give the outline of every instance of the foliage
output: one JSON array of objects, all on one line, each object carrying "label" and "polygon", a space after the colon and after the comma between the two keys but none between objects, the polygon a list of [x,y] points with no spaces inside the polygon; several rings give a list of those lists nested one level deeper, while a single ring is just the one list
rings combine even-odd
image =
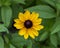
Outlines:
[{"label": "foliage", "polygon": [[[0,0],[0,48],[60,48],[60,0]],[[30,38],[26,40],[22,37],[17,34],[18,30],[15,30],[17,29],[13,27],[14,21],[12,21],[16,18],[17,18],[19,12],[25,12],[23,11],[28,10],[32,12],[33,11],[34,11],[40,14],[39,18],[40,17],[44,20],[42,21],[43,23],[42,24],[44,25],[44,29],[38,32],[40,33],[39,36],[34,39],[34,40]]]}]

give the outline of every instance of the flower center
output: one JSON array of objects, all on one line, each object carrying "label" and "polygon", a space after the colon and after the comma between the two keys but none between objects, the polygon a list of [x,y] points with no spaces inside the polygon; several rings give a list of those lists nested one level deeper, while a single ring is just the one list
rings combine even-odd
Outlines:
[{"label": "flower center", "polygon": [[27,19],[24,23],[24,26],[27,28],[31,28],[33,24],[32,21],[28,20]]}]

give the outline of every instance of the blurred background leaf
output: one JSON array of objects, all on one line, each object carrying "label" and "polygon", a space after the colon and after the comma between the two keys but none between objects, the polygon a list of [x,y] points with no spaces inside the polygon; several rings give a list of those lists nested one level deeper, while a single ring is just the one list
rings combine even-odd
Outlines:
[{"label": "blurred background leaf", "polygon": [[11,44],[10,44],[10,48],[16,48]]},{"label": "blurred background leaf", "polygon": [[0,35],[0,48],[4,48],[4,41],[2,37]]},{"label": "blurred background leaf", "polygon": [[10,7],[3,7],[2,6],[1,11],[2,20],[5,26],[8,27],[10,24],[10,22],[12,18],[11,19],[12,15],[12,11]]},{"label": "blurred background leaf", "polygon": [[56,34],[52,34],[54,35],[50,35],[50,41],[53,46],[55,46],[55,48],[57,48],[58,42],[57,43],[58,40]]},{"label": "blurred background leaf", "polygon": [[11,39],[12,42],[17,48],[25,46],[24,45],[26,40],[24,40],[24,38],[20,36],[19,37],[17,33],[16,33],[12,35],[12,41]]},{"label": "blurred background leaf", "polygon": [[18,4],[12,4],[12,8],[11,6],[12,10],[12,14],[13,12],[12,17],[14,19],[18,17],[19,12],[24,12],[23,8],[24,7]]},{"label": "blurred background leaf", "polygon": [[18,4],[18,3],[25,4],[25,0],[11,0],[14,2]]},{"label": "blurred background leaf", "polygon": [[56,3],[56,7],[59,11],[60,9],[60,0],[57,0]]},{"label": "blurred background leaf", "polygon": [[55,7],[56,0],[41,0],[41,1],[46,3],[54,7]]},{"label": "blurred background leaf", "polygon": [[9,33],[8,29],[2,24],[0,24],[0,32],[5,32]]},{"label": "blurred background leaf", "polygon": [[56,21],[54,25],[51,30],[51,34],[53,34],[59,31],[60,31],[60,20],[59,22],[60,18],[59,16],[58,18],[57,16]]},{"label": "blurred background leaf", "polygon": [[39,41],[43,41],[47,39],[48,37],[48,33],[50,32],[44,32],[44,33],[40,35],[40,37]]},{"label": "blurred background leaf", "polygon": [[11,0],[0,0],[0,7],[5,6],[7,6],[11,5]]},{"label": "blurred background leaf", "polygon": [[0,24],[2,22],[1,15],[1,6],[0,9]]},{"label": "blurred background leaf", "polygon": [[41,5],[37,5],[39,6],[36,6],[28,8],[26,8],[32,12],[33,11],[39,13],[41,18],[52,18],[56,17],[56,15],[53,9],[48,6]]}]

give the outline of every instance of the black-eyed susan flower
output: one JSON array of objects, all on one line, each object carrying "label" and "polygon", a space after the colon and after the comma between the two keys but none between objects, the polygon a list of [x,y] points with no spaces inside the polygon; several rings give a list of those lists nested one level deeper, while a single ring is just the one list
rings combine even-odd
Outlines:
[{"label": "black-eyed susan flower", "polygon": [[39,17],[39,14],[34,12],[30,13],[27,9],[27,11],[24,12],[26,13],[20,13],[19,12],[18,19],[13,20],[15,21],[14,28],[15,26],[18,30],[19,28],[19,30],[18,34],[22,36],[24,36],[24,37],[26,40],[29,36],[34,39],[36,35],[37,37],[39,34],[38,30],[40,30],[44,28],[45,27],[41,25],[42,19],[37,17]]}]

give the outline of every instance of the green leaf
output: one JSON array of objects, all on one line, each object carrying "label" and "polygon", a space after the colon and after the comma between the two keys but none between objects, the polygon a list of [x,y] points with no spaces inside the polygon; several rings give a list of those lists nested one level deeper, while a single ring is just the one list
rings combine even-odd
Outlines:
[{"label": "green leaf", "polygon": [[40,47],[45,48],[53,48],[49,46],[44,45],[46,46],[43,45]]},{"label": "green leaf", "polygon": [[39,40],[42,41],[46,40],[48,36],[48,32],[45,32],[41,35]]},{"label": "green leaf", "polygon": [[8,29],[2,24],[0,24],[0,32],[5,32],[9,33]]},{"label": "green leaf", "polygon": [[2,5],[2,0],[0,0],[0,8]]},{"label": "green leaf", "polygon": [[32,48],[40,48],[40,43],[38,42],[36,42],[32,41],[34,42]]},{"label": "green leaf", "polygon": [[[43,19],[42,25],[43,23],[44,27],[44,30],[49,31],[50,31],[50,30],[54,24],[55,23],[55,19],[51,18],[53,19]],[[43,32],[44,32],[44,31],[43,30]]]},{"label": "green leaf", "polygon": [[5,6],[7,6],[11,5],[11,0],[0,0],[0,7]]},{"label": "green leaf", "polygon": [[29,6],[33,4],[34,0],[25,0],[26,6]]},{"label": "green leaf", "polygon": [[12,18],[14,19],[18,17],[19,12],[23,12],[23,7],[19,5],[15,4],[13,4],[12,7],[13,14]]},{"label": "green leaf", "polygon": [[10,48],[10,40],[9,40],[7,35],[4,35],[4,39],[5,43],[4,44],[4,48]]},{"label": "green leaf", "polygon": [[25,44],[27,48],[32,48],[32,40],[28,39],[27,40],[23,38],[25,37],[19,35],[16,33],[14,34],[13,34],[11,39],[11,43],[17,47],[17,48],[21,48],[19,47],[23,48],[23,47]]},{"label": "green leaf", "polygon": [[58,48],[56,47],[50,43],[48,44],[50,44],[49,47],[50,48]]},{"label": "green leaf", "polygon": [[0,9],[0,22],[2,22],[1,15],[1,6]]},{"label": "green leaf", "polygon": [[25,4],[25,0],[12,0],[16,3],[18,3]]},{"label": "green leaf", "polygon": [[57,3],[56,5],[58,10],[59,9],[60,11],[60,3]]},{"label": "green leaf", "polygon": [[60,41],[60,31],[58,32],[57,33]]},{"label": "green leaf", "polygon": [[51,32],[51,34],[55,34],[56,32],[60,31],[60,25],[57,25],[55,29]]},{"label": "green leaf", "polygon": [[57,0],[56,3],[56,8],[60,10],[60,0]]},{"label": "green leaf", "polygon": [[10,44],[10,48],[16,48],[11,44]]},{"label": "green leaf", "polygon": [[49,4],[50,4],[50,5],[55,7],[55,0],[40,0]]},{"label": "green leaf", "polygon": [[46,4],[44,2],[40,0],[36,0],[36,3],[37,5],[42,4]]},{"label": "green leaf", "polygon": [[32,40],[28,40],[26,44],[27,46],[27,48],[32,48]]},{"label": "green leaf", "polygon": [[1,36],[0,37],[0,48],[4,48],[4,42]]},{"label": "green leaf", "polygon": [[58,33],[56,32],[60,31],[60,17],[58,17],[57,16],[56,21],[51,30],[51,34]]},{"label": "green leaf", "polygon": [[12,5],[11,4],[11,0],[4,0],[3,5],[8,6]]},{"label": "green leaf", "polygon": [[8,43],[7,45],[6,41],[4,44],[4,48],[9,48],[10,47]]},{"label": "green leaf", "polygon": [[60,44],[60,30],[58,33],[57,31],[58,41],[59,46]]},{"label": "green leaf", "polygon": [[19,36],[16,32],[14,35],[13,33],[11,40],[12,44],[16,46],[18,48],[22,47],[21,48],[26,44],[26,41],[23,37]]},{"label": "green leaf", "polygon": [[5,42],[8,44],[9,44],[9,41],[8,36],[4,35]]},{"label": "green leaf", "polygon": [[54,35],[50,35],[50,40],[51,44],[55,46],[56,48],[57,46],[57,38],[56,34],[52,34]]},{"label": "green leaf", "polygon": [[39,5],[37,6],[32,7],[26,9],[29,10],[32,12],[32,11],[36,12],[40,14],[40,17],[45,18],[52,18],[56,17],[56,16],[53,9],[48,6],[42,5]]},{"label": "green leaf", "polygon": [[2,21],[3,21],[5,26],[7,27],[11,24],[10,23],[12,16],[12,11],[10,7],[2,7],[1,10]]}]

